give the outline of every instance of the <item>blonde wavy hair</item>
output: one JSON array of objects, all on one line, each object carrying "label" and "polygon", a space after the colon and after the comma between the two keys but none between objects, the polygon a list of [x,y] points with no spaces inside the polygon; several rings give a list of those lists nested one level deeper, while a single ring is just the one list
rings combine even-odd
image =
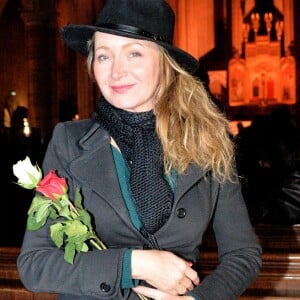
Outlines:
[{"label": "blonde wavy hair", "polygon": [[[226,117],[213,102],[210,98],[200,79],[193,76],[182,68],[168,53],[163,47],[159,47],[160,55],[161,71],[159,85],[156,91],[156,101],[154,105],[154,112],[156,116],[156,129],[163,146],[165,171],[169,174],[174,168],[180,174],[184,173],[190,164],[196,164],[206,172],[211,170],[212,176],[220,182],[231,181],[236,181],[237,177],[234,166],[234,144],[229,135],[229,122]],[[89,54],[87,58],[88,73],[92,79],[94,78],[92,67],[94,55],[93,47],[95,42],[93,38],[88,41]]]}]

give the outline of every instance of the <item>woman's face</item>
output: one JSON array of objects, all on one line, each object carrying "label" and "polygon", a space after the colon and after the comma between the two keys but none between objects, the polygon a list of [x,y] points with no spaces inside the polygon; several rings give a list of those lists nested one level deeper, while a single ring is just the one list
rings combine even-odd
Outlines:
[{"label": "woman's face", "polygon": [[160,68],[160,56],[158,46],[153,42],[135,39],[108,34],[96,31],[95,36],[93,69],[95,79],[100,89],[103,96],[114,106],[121,109],[134,112],[144,112],[153,109],[155,93],[159,82]]}]

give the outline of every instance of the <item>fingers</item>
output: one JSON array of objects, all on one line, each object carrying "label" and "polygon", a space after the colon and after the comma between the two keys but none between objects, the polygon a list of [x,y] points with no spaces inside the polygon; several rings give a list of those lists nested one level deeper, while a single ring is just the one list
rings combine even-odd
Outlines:
[{"label": "fingers", "polygon": [[156,250],[134,250],[132,253],[132,276],[134,279],[138,279],[146,281],[151,286],[161,291],[173,296],[185,294],[187,292],[193,290],[194,286],[199,284],[200,281],[196,271],[192,269],[193,263],[185,260],[168,251]]},{"label": "fingers", "polygon": [[178,294],[174,289],[173,293],[166,293],[162,291],[155,289],[143,286],[137,286],[136,288],[132,288],[132,290],[140,296],[143,296],[149,298],[147,299],[162,300],[178,300],[189,299],[193,299],[192,297],[188,296],[183,296],[183,294]]},{"label": "fingers", "polygon": [[179,284],[176,289],[176,293],[177,291],[176,295],[183,295],[188,292],[188,291],[187,287],[183,286],[185,285]]},{"label": "fingers", "polygon": [[187,268],[186,272],[185,270],[185,275],[192,283],[192,284],[196,286],[200,284],[200,279],[196,271],[191,268]]},{"label": "fingers", "polygon": [[[194,286],[193,282],[187,277],[185,277],[178,285],[178,291],[180,288],[179,294],[183,294],[187,292],[188,291],[189,291],[193,290]],[[182,293],[182,289],[186,289],[183,291]]]},{"label": "fingers", "polygon": [[[175,292],[177,293],[174,295],[183,295],[190,291],[192,291],[194,289],[194,285],[192,281],[189,278],[185,277],[176,287]],[[170,293],[173,294],[175,293]]]},{"label": "fingers", "polygon": [[167,292],[172,295],[183,295],[190,291],[194,289],[195,286],[200,284],[200,280],[198,275],[196,271],[192,269],[193,262],[185,261],[186,266],[182,271],[180,278],[177,278],[177,282],[173,286],[172,290],[168,290]]},{"label": "fingers", "polygon": [[[189,266],[186,270],[184,276],[180,282],[177,285],[175,289],[176,294],[179,295],[183,295],[190,291],[194,289],[195,286],[200,284],[200,280],[198,275],[196,271],[191,268],[191,265],[187,265]],[[170,293],[173,295],[174,295],[174,293]]]},{"label": "fingers", "polygon": [[185,277],[178,283],[176,285],[174,288],[174,289],[168,291],[168,294],[176,296],[177,295],[183,295],[190,291],[194,289],[194,285],[189,278]]},{"label": "fingers", "polygon": [[132,290],[138,294],[143,295],[149,298],[154,299],[163,299],[163,297],[164,293],[156,289],[151,288],[143,286],[137,286],[136,288],[132,288]]}]

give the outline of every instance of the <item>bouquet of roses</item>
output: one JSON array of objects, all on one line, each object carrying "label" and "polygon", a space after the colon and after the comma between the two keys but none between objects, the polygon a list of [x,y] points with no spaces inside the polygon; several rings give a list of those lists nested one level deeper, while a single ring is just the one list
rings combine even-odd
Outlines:
[{"label": "bouquet of roses", "polygon": [[[107,248],[94,231],[91,225],[91,217],[82,204],[82,198],[79,189],[76,189],[76,195],[73,203],[68,196],[68,186],[65,178],[59,177],[54,170],[50,170],[48,174],[43,178],[42,171],[37,164],[33,166],[28,156],[23,161],[19,161],[13,165],[13,173],[18,179],[18,185],[26,189],[35,189],[36,192],[28,212],[27,224],[26,225],[28,230],[37,230],[44,226],[49,217],[53,222],[50,226],[50,235],[52,240],[56,246],[64,248],[64,258],[68,263],[73,264],[76,253],[89,251],[87,243],[88,241],[98,250],[102,250]],[[148,298],[138,294],[140,299],[145,300]]]},{"label": "bouquet of roses", "polygon": [[54,221],[50,228],[50,235],[52,240],[57,247],[64,247],[64,259],[69,263],[73,264],[74,258],[77,252],[88,252],[87,240],[99,250],[106,249],[106,246],[96,234],[91,225],[91,218],[89,214],[82,206],[82,198],[79,189],[76,190],[76,194],[73,205],[68,196],[68,188],[66,179],[58,176],[54,170],[51,170],[44,178],[41,170],[38,165],[32,165],[28,156],[22,161],[18,161],[13,167],[13,173],[18,179],[18,185],[26,189],[34,189],[38,192],[34,197],[28,211],[27,226],[27,230],[37,230],[44,226],[48,218]]}]

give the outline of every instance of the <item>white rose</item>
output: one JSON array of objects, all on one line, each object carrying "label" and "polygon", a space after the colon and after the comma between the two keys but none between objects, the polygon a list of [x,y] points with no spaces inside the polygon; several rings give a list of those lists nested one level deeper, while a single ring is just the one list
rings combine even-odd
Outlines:
[{"label": "white rose", "polygon": [[25,156],[27,157],[22,161],[21,160],[17,162],[17,163],[13,165],[13,171],[14,175],[18,178],[18,182],[17,183],[24,188],[29,189],[37,188],[36,187],[42,178],[42,172],[38,165],[33,166],[29,158],[30,157]]}]

